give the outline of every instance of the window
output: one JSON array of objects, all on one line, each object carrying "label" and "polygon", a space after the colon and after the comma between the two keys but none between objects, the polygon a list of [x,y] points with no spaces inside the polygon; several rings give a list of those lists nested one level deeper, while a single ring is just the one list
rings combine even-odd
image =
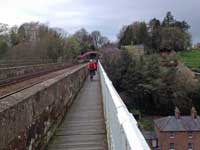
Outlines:
[{"label": "window", "polygon": [[193,136],[191,131],[188,131],[188,138],[192,138],[192,136]]},{"label": "window", "polygon": [[193,144],[192,143],[188,143],[188,150],[193,150]]},{"label": "window", "polygon": [[170,147],[169,150],[174,150],[175,148],[174,147],[174,143],[170,143]]},{"label": "window", "polygon": [[175,132],[170,132],[170,138],[175,138]]}]

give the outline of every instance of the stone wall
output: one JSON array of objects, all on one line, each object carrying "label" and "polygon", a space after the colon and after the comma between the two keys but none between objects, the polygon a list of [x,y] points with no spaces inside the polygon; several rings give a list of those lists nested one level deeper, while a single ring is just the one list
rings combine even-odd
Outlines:
[{"label": "stone wall", "polygon": [[17,77],[26,76],[34,73],[47,71],[60,68],[67,66],[69,66],[69,64],[53,63],[49,64],[42,64],[36,65],[24,66],[12,67],[4,68],[0,68],[0,83],[2,83],[8,80],[11,80],[17,78]]},{"label": "stone wall", "polygon": [[54,78],[34,86],[21,92],[5,98],[0,101],[0,150],[39,150],[43,149],[50,138],[59,124],[72,103],[75,97],[78,93],[84,82],[87,75],[87,70],[85,65],[81,65],[72,71],[58,76]]}]

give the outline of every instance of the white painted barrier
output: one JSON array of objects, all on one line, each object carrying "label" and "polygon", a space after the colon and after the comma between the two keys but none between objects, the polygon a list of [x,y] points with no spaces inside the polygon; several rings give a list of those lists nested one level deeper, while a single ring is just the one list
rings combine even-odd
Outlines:
[{"label": "white painted barrier", "polygon": [[150,149],[139,129],[136,120],[128,110],[117,92],[113,86],[112,83],[108,77],[102,66],[99,61],[99,69],[101,85],[102,94],[104,110],[104,115],[106,120],[106,124],[108,141],[109,150],[150,150]]}]

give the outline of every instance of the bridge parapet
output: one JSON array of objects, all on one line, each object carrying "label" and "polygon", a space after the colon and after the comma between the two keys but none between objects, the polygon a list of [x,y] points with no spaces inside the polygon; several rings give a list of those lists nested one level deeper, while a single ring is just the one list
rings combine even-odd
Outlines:
[{"label": "bridge parapet", "polygon": [[108,77],[101,64],[99,62],[99,67],[101,86],[103,102],[104,110],[104,114],[106,121],[107,134],[109,149],[112,150],[150,150],[150,149],[139,129],[137,123],[137,122],[130,112],[128,110],[117,92],[112,84],[112,83]]},{"label": "bridge parapet", "polygon": [[26,89],[18,93],[16,93],[0,100],[0,150],[43,150],[58,126],[62,120],[64,116],[71,106],[71,105],[83,84],[87,75],[87,70],[86,65],[80,65],[75,68],[69,70],[64,73]]}]

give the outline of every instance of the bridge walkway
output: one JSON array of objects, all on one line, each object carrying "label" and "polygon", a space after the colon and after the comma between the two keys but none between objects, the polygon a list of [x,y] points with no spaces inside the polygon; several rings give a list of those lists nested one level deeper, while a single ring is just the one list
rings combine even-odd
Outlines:
[{"label": "bridge walkway", "polygon": [[88,79],[87,79],[84,85],[71,107],[59,128],[57,130],[47,149],[50,150],[104,150],[108,150],[107,145],[106,130],[105,123],[103,115],[103,110],[100,86],[99,76],[97,74],[92,82]]}]

